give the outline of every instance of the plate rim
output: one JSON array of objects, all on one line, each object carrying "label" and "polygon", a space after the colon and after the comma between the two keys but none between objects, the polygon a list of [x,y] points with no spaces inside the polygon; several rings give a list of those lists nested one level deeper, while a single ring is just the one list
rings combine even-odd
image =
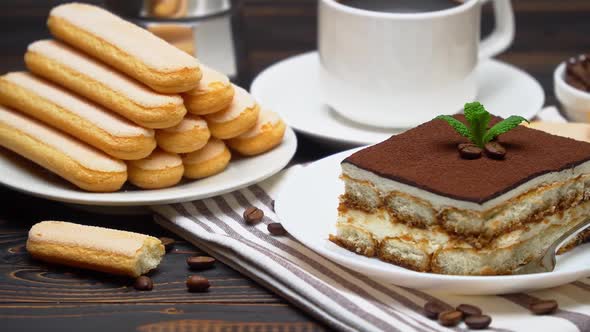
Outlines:
[{"label": "plate rim", "polygon": [[[141,193],[148,194],[152,192],[157,197],[140,199],[135,199],[130,201],[119,198],[109,198],[112,194],[120,195],[124,195],[124,192],[119,191],[111,193],[100,193],[86,192],[74,187],[71,189],[61,189],[71,193],[62,197],[58,192],[56,193],[34,190],[35,187],[20,186],[15,182],[7,181],[10,177],[0,177],[0,185],[25,194],[53,201],[80,205],[113,207],[116,206],[145,206],[167,204],[197,200],[216,196],[252,185],[261,181],[279,172],[287,166],[295,154],[298,146],[298,141],[295,133],[291,127],[287,126],[283,142],[284,146],[280,146],[264,154],[270,154],[284,151],[285,157],[277,162],[269,163],[268,171],[262,175],[248,179],[239,183],[238,185],[229,185],[220,190],[215,190],[202,194],[194,195],[188,194],[189,188],[185,192],[164,194],[158,195],[157,192],[160,189],[150,190],[141,190]],[[85,194],[95,196],[94,199],[88,198],[84,199]],[[247,158],[253,162],[258,156]],[[25,161],[33,164],[36,167],[41,167],[30,161]],[[96,196],[101,197],[96,201]],[[165,189],[170,189],[175,187],[170,187]],[[82,197],[73,197],[77,195]],[[161,198],[162,195],[166,196]],[[67,181],[60,178],[63,181]]]},{"label": "plate rim", "polygon": [[[481,66],[483,62],[488,64],[502,66],[509,70],[518,73],[519,76],[527,78],[531,83],[539,94],[540,98],[538,100],[539,105],[534,107],[535,112],[526,116],[529,120],[533,118],[543,106],[546,100],[546,94],[541,84],[529,73],[511,64],[494,58],[482,60],[477,66]],[[319,64],[319,54],[317,50],[294,55],[281,60],[271,65],[260,72],[253,80],[250,87],[250,92],[255,98],[260,99],[259,93],[261,82],[269,73],[290,63],[306,57],[315,57]],[[344,138],[333,135],[329,135],[312,131],[304,127],[298,126],[291,121],[288,114],[282,114],[286,122],[290,126],[296,131],[310,136],[319,139],[338,144],[345,144],[353,146],[360,146],[374,144],[379,142],[360,140],[348,137]],[[387,129],[391,130],[391,135],[397,134],[404,130],[411,128],[378,128],[382,130]],[[359,126],[365,126],[360,123]]]},{"label": "plate rim", "polygon": [[[448,275],[425,272],[418,272],[395,265],[388,266],[386,262],[376,259],[372,262],[366,262],[362,260],[354,260],[350,263],[350,257],[344,256],[344,252],[330,250],[324,246],[320,245],[317,239],[309,239],[299,233],[295,223],[289,215],[285,212],[285,208],[288,204],[283,193],[291,188],[295,182],[300,183],[306,182],[301,179],[303,172],[311,172],[316,164],[321,162],[326,163],[341,159],[366,147],[359,147],[328,156],[299,169],[290,175],[281,186],[275,202],[275,212],[283,225],[290,235],[314,252],[329,259],[335,263],[348,268],[376,271],[380,273],[390,275],[387,280],[393,280],[397,277],[410,278],[419,278],[430,283],[443,282],[451,282],[455,283],[467,281],[471,283],[490,282],[507,282],[514,281],[520,284],[530,282],[550,279],[569,279],[582,276],[590,276],[590,267],[582,268],[576,270],[556,271],[533,274],[521,275],[470,276],[456,275]],[[330,240],[326,238],[320,241],[324,244]],[[381,263],[381,267],[375,266],[374,262]],[[471,292],[462,294],[477,294]],[[533,287],[529,289],[542,289]],[[372,259],[364,256],[360,257]],[[390,270],[395,267],[395,271]],[[342,250],[347,250],[339,247]]]}]

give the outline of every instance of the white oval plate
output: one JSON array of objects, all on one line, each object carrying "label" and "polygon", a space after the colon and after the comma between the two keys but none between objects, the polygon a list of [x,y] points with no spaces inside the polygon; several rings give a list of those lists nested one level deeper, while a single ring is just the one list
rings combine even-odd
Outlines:
[{"label": "white oval plate", "polygon": [[219,174],[205,179],[193,181],[185,180],[180,184],[170,188],[154,190],[139,190],[127,184],[122,191],[111,193],[93,193],[82,191],[57,176],[26,160],[6,150],[0,150],[0,183],[19,191],[32,195],[52,200],[83,205],[110,206],[140,206],[172,203],[196,200],[223,194],[261,181],[283,169],[289,162],[295,153],[297,146],[297,139],[292,129],[288,128],[283,142],[276,148],[259,156],[248,158],[237,158],[231,161],[227,169]]},{"label": "white oval plate", "polygon": [[511,293],[549,288],[572,282],[581,278],[590,276],[590,244],[582,245],[564,255],[558,256],[557,267],[553,272],[540,274],[505,276],[454,276],[417,272],[378,260],[355,254],[334,244],[328,240],[329,234],[335,232],[338,198],[344,191],[344,186],[339,177],[341,173],[340,162],[356,150],[350,150],[322,159],[296,171],[285,173],[286,178],[275,203],[275,211],[290,234],[309,248],[335,262],[376,279],[384,280],[403,287],[441,291],[459,294],[482,295]]},{"label": "white oval plate", "polygon": [[[251,88],[252,95],[261,103],[273,109],[279,109],[288,124],[297,131],[333,143],[353,145],[366,145],[380,142],[395,134],[403,132],[406,128],[386,129],[363,125],[347,119],[323,103],[320,96],[319,73],[319,58],[316,51],[288,58],[271,66],[259,74],[253,82]],[[520,115],[528,119],[532,119],[544,104],[545,96],[542,88],[538,82],[527,73],[511,65],[492,59],[480,63],[477,68],[478,94],[477,99],[493,114],[500,116]],[[411,117],[411,114],[405,113],[403,117]]]}]

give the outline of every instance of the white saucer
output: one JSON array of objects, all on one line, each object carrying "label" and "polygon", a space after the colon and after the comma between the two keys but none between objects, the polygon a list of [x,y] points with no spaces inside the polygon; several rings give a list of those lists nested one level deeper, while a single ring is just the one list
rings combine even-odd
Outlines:
[{"label": "white saucer", "polygon": [[[280,109],[282,115],[290,126],[300,132],[335,143],[358,145],[366,145],[380,142],[406,129],[387,129],[368,126],[351,121],[322,103],[320,99],[319,74],[319,59],[316,51],[289,58],[273,65],[258,75],[251,86],[251,93],[262,104],[272,109]],[[477,100],[484,104],[490,113],[500,116],[520,115],[531,120],[543,105],[545,97],[542,87],[535,79],[525,72],[511,65],[495,60],[488,60],[480,64],[477,69],[479,92]]]},{"label": "white saucer", "polygon": [[[403,287],[434,290],[460,294],[482,295],[512,293],[556,287],[590,275],[590,244],[584,244],[565,254],[558,256],[556,269],[549,273],[507,276],[453,276],[416,272],[371,258],[355,254],[336,245],[328,240],[329,234],[334,233],[337,214],[338,196],[342,194],[344,185],[338,177],[341,172],[340,162],[356,150],[349,150],[315,162],[307,166],[285,172],[285,183],[280,187],[275,204],[275,211],[290,234],[309,248],[335,262],[377,279],[384,280]],[[310,185],[314,183],[312,191]]]},{"label": "white saucer", "polygon": [[289,162],[295,153],[297,146],[297,139],[292,129],[288,128],[283,142],[276,148],[259,156],[248,158],[237,158],[231,161],[227,169],[219,174],[205,179],[194,181],[183,180],[184,182],[174,187],[155,190],[138,190],[130,186],[121,191],[113,193],[92,193],[83,191],[75,187],[64,180],[34,164],[4,149],[0,149],[0,183],[19,191],[32,195],[52,200],[83,205],[110,206],[139,206],[163,204],[196,200],[223,194],[261,181],[283,169]]}]

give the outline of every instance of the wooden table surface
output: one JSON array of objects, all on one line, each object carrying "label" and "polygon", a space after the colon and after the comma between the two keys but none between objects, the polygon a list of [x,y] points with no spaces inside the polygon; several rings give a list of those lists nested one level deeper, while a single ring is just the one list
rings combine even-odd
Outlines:
[{"label": "wooden table surface", "polygon": [[[221,264],[201,274],[211,280],[212,288],[206,294],[192,294],[185,291],[184,280],[189,273],[183,260],[200,250],[184,242],[179,242],[171,253],[167,254],[160,268],[152,276],[156,285],[152,292],[137,292],[130,286],[130,280],[84,271],[47,265],[30,259],[24,248],[28,228],[37,221],[49,219],[64,220],[142,232],[158,236],[173,236],[154,224],[149,216],[113,216],[86,212],[73,207],[28,196],[0,187],[0,331],[56,330],[110,331],[318,331],[326,329],[319,322],[237,272]],[[552,88],[552,71],[559,62],[572,55],[590,51],[590,0],[513,0],[517,19],[517,32],[514,44],[500,59],[524,69],[540,81],[547,95],[547,104],[555,104]],[[292,55],[316,49],[316,0],[245,0],[242,10],[243,24],[240,35],[247,47],[245,63],[249,66],[242,80],[247,84],[256,74],[269,65]],[[22,56],[29,42],[48,36],[44,23],[49,8],[63,1],[53,0],[4,0],[0,5],[0,72],[23,69]],[[295,160],[299,162],[313,160],[337,151],[337,147],[325,146],[299,134],[300,143]],[[491,29],[490,9],[486,9],[484,17],[484,33]]]}]

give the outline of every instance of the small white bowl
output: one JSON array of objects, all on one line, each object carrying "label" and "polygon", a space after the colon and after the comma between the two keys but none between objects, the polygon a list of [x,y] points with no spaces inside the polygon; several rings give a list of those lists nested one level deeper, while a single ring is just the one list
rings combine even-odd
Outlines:
[{"label": "small white bowl", "polygon": [[569,119],[578,122],[590,122],[590,93],[579,90],[569,85],[565,80],[565,75],[566,63],[564,62],[558,66],[554,73],[554,91],[557,98],[561,104],[564,112]]}]

